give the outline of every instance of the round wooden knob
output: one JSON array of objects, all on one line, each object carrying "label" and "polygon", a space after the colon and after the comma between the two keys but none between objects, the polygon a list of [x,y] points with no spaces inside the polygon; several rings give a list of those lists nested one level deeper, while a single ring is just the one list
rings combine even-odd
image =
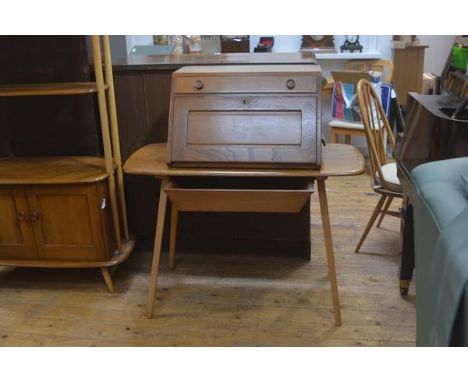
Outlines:
[{"label": "round wooden knob", "polygon": [[26,217],[26,214],[23,212],[18,212],[17,215],[17,220],[20,221],[24,221]]},{"label": "round wooden knob", "polygon": [[287,88],[290,89],[290,90],[295,88],[296,84],[294,80],[292,79],[288,79],[286,83]]},{"label": "round wooden knob", "polygon": [[39,220],[39,213],[37,212],[32,212],[34,213],[30,213],[29,218],[30,221],[35,222]]},{"label": "round wooden knob", "polygon": [[194,86],[197,90],[201,90],[204,86],[203,82],[201,80],[197,80],[196,82],[195,80]]}]

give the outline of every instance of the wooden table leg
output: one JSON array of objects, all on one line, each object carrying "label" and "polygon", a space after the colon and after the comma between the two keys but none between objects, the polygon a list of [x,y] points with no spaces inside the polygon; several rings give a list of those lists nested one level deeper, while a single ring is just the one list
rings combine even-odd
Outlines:
[{"label": "wooden table leg", "polygon": [[114,288],[112,279],[108,268],[106,267],[102,267],[101,270],[102,275],[105,281],[107,287],[110,293],[114,293]]},{"label": "wooden table leg", "polygon": [[176,236],[177,231],[178,215],[178,211],[175,205],[172,202],[171,219],[170,233],[169,254],[169,269],[174,269],[175,259]]},{"label": "wooden table leg", "polygon": [[324,236],[326,249],[330,283],[332,295],[333,306],[336,326],[341,326],[341,317],[337,282],[335,266],[333,245],[331,228],[329,218],[328,205],[324,178],[318,178],[317,182],[319,198],[321,214]]},{"label": "wooden table leg", "polygon": [[155,237],[150,282],[146,308],[146,317],[152,319],[154,303],[156,292],[157,282],[162,244],[163,233],[167,201],[167,195],[164,189],[168,182],[168,179],[161,179],[161,185],[159,203]]}]

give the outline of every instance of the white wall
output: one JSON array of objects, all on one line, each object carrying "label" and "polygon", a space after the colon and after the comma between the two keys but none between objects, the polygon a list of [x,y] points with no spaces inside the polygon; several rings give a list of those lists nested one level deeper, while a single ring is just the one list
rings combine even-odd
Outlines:
[{"label": "white wall", "polygon": [[451,48],[455,40],[456,36],[452,35],[419,35],[418,37],[422,45],[428,45],[429,47],[425,50],[425,54],[424,71],[440,75],[444,67]]}]

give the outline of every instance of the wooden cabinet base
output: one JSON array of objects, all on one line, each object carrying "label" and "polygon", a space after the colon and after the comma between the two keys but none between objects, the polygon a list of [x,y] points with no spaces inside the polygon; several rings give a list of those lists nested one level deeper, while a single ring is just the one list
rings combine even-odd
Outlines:
[{"label": "wooden cabinet base", "polygon": [[0,186],[0,266],[59,268],[100,268],[109,291],[113,291],[112,280],[108,269],[124,261],[130,254],[134,246],[134,240],[130,239],[118,245],[110,208],[108,179],[81,183],[77,181],[67,184],[41,184],[32,180],[27,184],[4,184]]}]

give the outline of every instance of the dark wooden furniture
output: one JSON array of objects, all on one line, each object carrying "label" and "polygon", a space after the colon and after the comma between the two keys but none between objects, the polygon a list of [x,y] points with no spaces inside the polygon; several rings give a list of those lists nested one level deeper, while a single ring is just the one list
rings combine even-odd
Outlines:
[{"label": "dark wooden furniture", "polygon": [[397,136],[397,143],[395,151],[395,157],[397,164],[398,174],[403,190],[404,196],[402,225],[403,245],[400,272],[400,286],[403,294],[407,293],[414,269],[414,240],[413,225],[412,186],[414,180],[410,172],[420,164],[440,160],[468,156],[468,130],[467,109],[461,113],[459,120],[450,118],[462,99],[451,96],[434,95],[422,95],[410,93],[408,99],[405,133]]},{"label": "dark wooden furniture", "polygon": [[173,73],[173,79],[169,125],[169,146],[168,161],[175,166],[219,166],[221,162],[226,167],[244,167],[249,165],[259,167],[320,167],[321,152],[320,66],[316,65],[244,65],[230,66],[220,65],[218,66],[191,66],[182,68]]},{"label": "dark wooden furniture", "polygon": [[332,235],[329,219],[325,180],[332,176],[349,176],[364,173],[365,162],[361,153],[353,146],[332,144],[324,146],[322,166],[319,170],[301,169],[284,169],[174,168],[168,167],[166,162],[167,144],[153,144],[141,148],[128,159],[124,166],[125,173],[152,176],[162,180],[159,201],[150,287],[146,310],[147,317],[152,317],[155,296],[168,197],[172,202],[172,221],[170,239],[170,267],[174,264],[175,245],[178,211],[227,211],[244,212],[248,211],[279,212],[298,212],[313,191],[310,185],[317,182],[327,256],[335,320],[336,325],[341,325],[341,318],[335,268]]},{"label": "dark wooden furniture", "polygon": [[[0,98],[10,97],[19,98],[37,97],[84,96],[96,93],[104,157],[94,156],[10,156],[0,159],[0,204],[2,215],[0,222],[0,265],[32,267],[85,268],[100,268],[109,291],[114,291],[109,269],[125,260],[135,244],[128,234],[116,112],[108,36],[91,38],[96,81],[22,83],[16,84],[9,83],[0,85]],[[6,136],[7,149],[14,149],[14,137]],[[25,114],[31,113],[27,101],[22,108],[17,109]],[[40,146],[41,140],[29,144]],[[56,113],[62,113],[59,107],[51,117]],[[6,120],[7,127],[12,116]]]},{"label": "dark wooden furniture", "polygon": [[234,36],[227,36],[221,35],[221,53],[248,53],[250,49],[250,39],[248,35]]}]

